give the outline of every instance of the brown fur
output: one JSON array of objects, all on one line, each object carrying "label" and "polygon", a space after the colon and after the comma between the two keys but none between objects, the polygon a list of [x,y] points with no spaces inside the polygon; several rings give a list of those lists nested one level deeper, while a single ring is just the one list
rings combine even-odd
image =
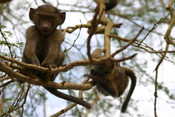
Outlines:
[{"label": "brown fur", "polygon": [[[64,58],[64,54],[61,50],[61,45],[64,40],[64,33],[59,30],[56,29],[57,26],[62,24],[64,22],[65,18],[65,13],[50,5],[47,4],[45,5],[40,6],[36,9],[31,8],[29,13],[30,19],[34,22],[34,26],[29,27],[26,32],[26,42],[22,60],[27,63],[39,65],[49,67],[57,67],[61,65],[62,65]],[[89,104],[82,100],[78,98],[71,96],[65,94],[61,92],[54,88],[47,87],[43,87],[46,89],[51,93],[56,96],[79,104],[84,106],[88,108],[90,108],[90,104]],[[46,81],[50,80],[52,81],[56,79],[57,73],[52,74],[50,73],[46,73],[34,70],[28,69],[24,69],[24,73],[27,75],[33,74],[44,81]]]},{"label": "brown fur", "polygon": [[[106,8],[104,9],[107,11],[112,9],[117,5],[118,1],[119,0],[104,0]],[[97,4],[103,1],[99,0],[95,0],[95,1]]]},{"label": "brown fur", "polygon": [[[121,96],[127,87],[129,79],[128,80],[128,76],[131,80],[131,86],[126,99],[125,100],[122,107],[122,112],[125,112],[129,101],[132,94],[135,88],[136,82],[136,77],[133,71],[127,68],[123,67],[120,66],[110,60],[108,60],[101,64],[95,65],[94,69],[92,69],[91,74],[92,75],[90,75],[94,83],[97,87],[97,89],[105,95],[110,95],[114,97],[118,97]],[[96,58],[97,59],[104,56],[100,53],[104,52],[100,49],[96,49],[92,54],[92,58]]]}]

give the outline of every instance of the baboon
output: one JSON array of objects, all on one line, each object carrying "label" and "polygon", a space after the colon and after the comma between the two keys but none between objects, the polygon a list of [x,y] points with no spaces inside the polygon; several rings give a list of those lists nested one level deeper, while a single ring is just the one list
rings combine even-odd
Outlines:
[{"label": "baboon", "polygon": [[[33,21],[34,25],[28,28],[26,32],[26,42],[23,54],[22,61],[27,63],[44,66],[45,67],[54,67],[61,66],[64,60],[64,54],[61,50],[61,45],[64,40],[64,33],[60,30],[56,29],[58,25],[61,25],[65,20],[66,14],[55,7],[49,4],[44,4],[46,5],[42,5],[35,9],[31,8],[29,14],[30,20]],[[54,88],[47,87],[43,87],[46,89],[55,96],[63,98],[67,100],[75,102],[88,108],[90,108],[90,104],[89,104],[82,100],[78,98],[71,96],[69,96],[61,92]],[[25,73],[32,74],[36,75],[39,78],[44,82],[49,81],[54,81],[57,75],[57,73],[43,73],[43,72],[24,68]]]},{"label": "baboon", "polygon": [[[129,79],[128,78],[132,79],[131,80],[131,86],[129,90],[128,94],[122,106],[121,112],[125,112],[129,101],[132,94],[135,88],[136,84],[136,77],[133,71],[128,68],[122,67],[115,63],[111,60],[107,60],[103,62],[103,63],[95,65],[93,69],[91,70],[90,77],[92,78],[93,82],[96,86],[99,91],[105,95],[110,95],[113,97],[117,97],[121,96],[127,87]],[[99,58],[104,56],[103,54],[103,50],[101,49],[96,49],[92,54],[92,58],[95,59],[99,59]]]},{"label": "baboon", "polygon": [[[105,9],[106,11],[110,10],[116,6],[118,2],[118,0],[104,0],[106,8]],[[95,0],[95,1],[97,4],[101,2],[101,0]]]}]

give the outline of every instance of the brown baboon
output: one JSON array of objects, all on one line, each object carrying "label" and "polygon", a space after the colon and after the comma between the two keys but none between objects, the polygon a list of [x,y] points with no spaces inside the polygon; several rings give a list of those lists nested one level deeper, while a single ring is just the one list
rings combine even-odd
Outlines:
[{"label": "brown baboon", "polygon": [[[39,7],[35,9],[31,8],[29,14],[30,19],[33,21],[34,25],[28,28],[26,32],[26,43],[24,51],[22,60],[27,63],[39,65],[47,67],[56,67],[62,65],[64,58],[64,54],[61,50],[61,45],[64,40],[64,33],[60,30],[56,29],[58,25],[61,25],[65,20],[65,16],[66,16],[65,12],[63,12],[59,10],[55,7],[49,4],[44,5],[40,6]],[[61,92],[54,88],[47,87],[43,87],[46,89],[51,93],[54,95],[79,104],[84,106],[88,108],[90,108],[90,104],[89,104],[82,100],[78,98],[71,96],[69,96]],[[43,81],[50,81],[48,80],[54,81],[57,75],[57,73],[44,73],[39,71],[28,69],[25,68],[24,70],[25,74],[27,72],[35,75]]]},{"label": "brown baboon", "polygon": [[[127,87],[129,79],[128,78],[132,79],[131,80],[131,86],[129,90],[128,94],[122,106],[121,112],[125,112],[129,101],[132,94],[135,88],[136,84],[136,77],[133,71],[128,68],[122,67],[115,63],[111,60],[108,60],[102,63],[103,64],[98,64],[94,66],[95,67],[91,70],[91,74],[90,76],[92,79],[94,84],[96,85],[97,89],[105,95],[110,95],[114,97],[118,97],[121,96]],[[104,56],[103,53],[102,49],[96,49],[92,54],[92,58],[97,59]]]}]

